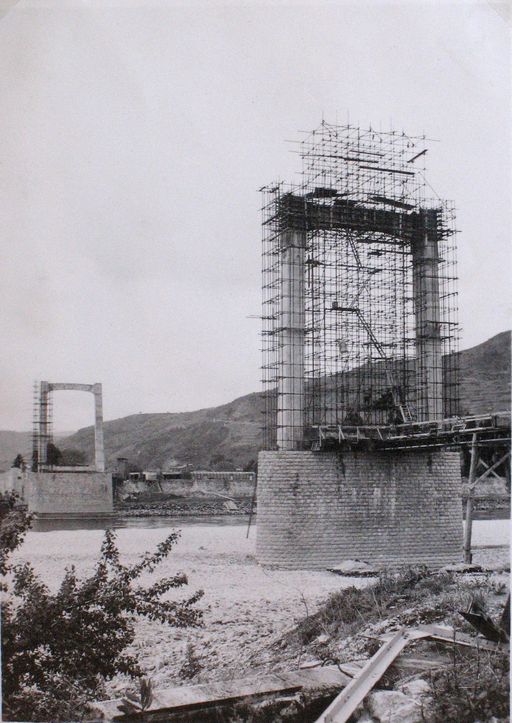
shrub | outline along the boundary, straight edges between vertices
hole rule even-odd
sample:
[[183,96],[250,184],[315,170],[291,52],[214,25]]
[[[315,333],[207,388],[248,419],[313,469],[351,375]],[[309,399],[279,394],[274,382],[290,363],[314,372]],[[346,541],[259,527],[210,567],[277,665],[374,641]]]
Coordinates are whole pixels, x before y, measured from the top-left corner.
[[151,679],[141,678],[139,684],[139,690],[138,694],[128,692],[126,698],[124,698],[118,707],[120,711],[124,713],[128,716],[133,715],[143,716],[144,712],[149,709],[153,701],[153,692]]
[[[2,681],[4,716],[10,720],[61,720],[78,719],[80,712],[85,710],[85,702],[101,693],[102,683],[118,673],[139,677],[142,673],[136,660],[124,651],[135,638],[134,624],[138,615],[178,627],[200,625],[202,612],[194,606],[204,593],[198,591],[186,599],[178,601],[163,600],[162,596],[170,590],[187,584],[187,577],[182,574],[160,579],[147,588],[136,583],[142,572],[151,572],[169,553],[179,538],[178,532],[169,535],[152,554],[146,552],[136,564],[129,566],[121,564],[113,530],[107,529],[98,561],[91,576],[84,579],[78,577],[74,567],[68,568],[58,591],[53,595],[36,574],[30,564],[8,565],[4,555],[2,573],[10,572],[12,576],[12,591],[2,602]],[[0,539],[11,551],[20,542],[26,520],[8,515],[0,525]]]
[[433,723],[444,723],[448,721],[486,721],[492,719],[509,720],[509,663],[507,655],[479,650],[460,651],[453,645],[453,657],[451,666],[429,676],[432,690],[433,706],[429,713],[429,720]]
[[[8,570],[8,560],[10,553],[16,549],[22,542],[31,522],[31,516],[26,512],[24,508],[14,508],[19,499],[18,495],[13,492],[2,494],[0,499],[2,511],[0,522],[0,575],[5,576]],[[0,589],[5,589],[5,583],[1,583]]]
[[[313,615],[307,617],[298,624],[297,631],[300,643],[306,645],[324,632],[332,636],[348,636],[364,625],[388,618],[392,609],[395,614],[408,605],[415,605],[443,594],[453,586],[455,577],[450,573],[433,573],[424,566],[413,566],[398,572],[382,571],[375,582],[362,588],[352,586],[332,593],[318,611]],[[432,612],[429,622],[442,618],[446,611],[446,605],[437,607],[431,602]]]
[[195,651],[193,644],[190,641],[187,645],[186,650],[185,661],[180,670],[180,676],[185,679],[192,679],[201,671],[202,667],[200,660]]

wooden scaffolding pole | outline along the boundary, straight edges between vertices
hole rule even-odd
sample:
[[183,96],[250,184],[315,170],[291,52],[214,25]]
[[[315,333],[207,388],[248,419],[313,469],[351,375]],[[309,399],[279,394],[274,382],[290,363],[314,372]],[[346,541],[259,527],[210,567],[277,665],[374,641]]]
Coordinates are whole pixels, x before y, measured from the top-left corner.
[[479,452],[477,444],[477,432],[472,435],[471,452],[471,458],[468,485],[468,492],[466,504],[466,516],[464,532],[464,563],[471,564],[472,558],[471,549],[472,527],[473,503],[473,497],[474,483],[476,476],[476,471],[478,463],[478,458]]

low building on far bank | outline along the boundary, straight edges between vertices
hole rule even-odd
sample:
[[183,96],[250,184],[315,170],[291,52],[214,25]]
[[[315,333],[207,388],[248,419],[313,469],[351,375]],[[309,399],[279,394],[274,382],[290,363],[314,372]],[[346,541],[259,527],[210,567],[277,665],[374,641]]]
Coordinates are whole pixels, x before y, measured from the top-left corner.
[[181,467],[171,468],[162,473],[148,470],[136,475],[132,472],[127,479],[119,485],[119,494],[133,494],[150,492],[155,493],[169,494],[186,497],[201,496],[218,496],[228,498],[241,498],[253,496],[256,482],[256,472],[247,472],[235,470],[223,471],[197,470],[192,472],[188,466],[184,465]]
[[228,471],[195,470],[191,474],[193,480],[204,480],[211,479],[222,480],[230,482],[234,481],[243,482],[249,482],[254,483],[256,475],[255,472],[249,471],[232,470]]
[[234,497],[249,497],[253,495],[256,482],[256,473],[252,471],[231,470],[225,471],[196,470],[191,473],[191,476],[194,488],[199,489],[205,493],[222,494]]

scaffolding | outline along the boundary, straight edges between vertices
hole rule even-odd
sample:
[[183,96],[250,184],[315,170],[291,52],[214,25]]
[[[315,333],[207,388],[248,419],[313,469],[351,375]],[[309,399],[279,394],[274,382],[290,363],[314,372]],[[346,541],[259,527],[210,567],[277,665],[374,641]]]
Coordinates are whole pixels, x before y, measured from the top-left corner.
[[54,445],[53,428],[53,409],[52,394],[56,391],[82,391],[94,394],[94,465],[87,468],[91,471],[100,472],[105,472],[105,459],[103,429],[103,416],[102,387],[101,383],[90,384],[42,381],[34,384],[33,411],[33,435],[32,470],[36,472],[44,472],[53,471],[60,467],[59,460],[60,454]]
[[37,472],[42,471],[48,468],[48,455],[49,447],[53,442],[53,402],[48,383],[43,381],[39,383],[34,381],[33,402],[33,420],[32,443],[32,471]]
[[323,426],[378,426],[440,420],[458,415],[458,335],[456,273],[455,213],[453,204],[436,197],[425,178],[427,139],[393,131],[385,132],[325,123],[306,136],[297,149],[302,159],[301,182],[294,184],[277,183],[263,188],[262,309],[263,383],[265,395],[265,448],[293,450],[308,446],[314,429]]

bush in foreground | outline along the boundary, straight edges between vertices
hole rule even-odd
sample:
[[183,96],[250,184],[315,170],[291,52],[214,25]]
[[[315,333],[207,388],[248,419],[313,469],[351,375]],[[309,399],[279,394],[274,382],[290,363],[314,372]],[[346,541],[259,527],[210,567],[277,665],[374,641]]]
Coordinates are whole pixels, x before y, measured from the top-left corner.
[[14,510],[4,518],[0,526],[0,542],[5,545],[2,556],[2,573],[12,575],[12,587],[2,601],[2,682],[4,719],[31,721],[79,720],[85,714],[87,701],[101,694],[103,683],[118,673],[124,673],[134,677],[142,674],[137,661],[125,652],[135,637],[135,620],[140,616],[178,627],[200,625],[202,613],[194,606],[203,594],[201,590],[184,600],[170,601],[161,598],[170,590],[187,584],[187,577],[182,574],[160,579],[147,588],[136,582],[143,572],[151,572],[169,553],[179,538],[179,531],[169,535],[152,554],[146,552],[136,564],[129,566],[121,564],[113,530],[106,531],[99,559],[90,578],[80,579],[73,567],[68,569],[58,591],[53,595],[28,564],[8,565],[6,555],[20,541],[28,523],[27,519]]

